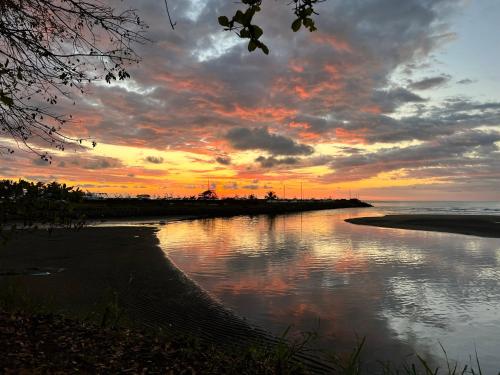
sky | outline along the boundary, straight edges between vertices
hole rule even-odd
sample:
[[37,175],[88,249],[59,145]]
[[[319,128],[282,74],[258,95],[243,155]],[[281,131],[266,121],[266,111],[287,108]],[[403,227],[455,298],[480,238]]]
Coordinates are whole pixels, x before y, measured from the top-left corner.
[[143,60],[129,69],[131,80],[88,87],[87,94],[61,110],[73,115],[74,122],[65,126],[66,133],[79,137],[92,137],[99,144],[94,148],[69,147],[63,152],[53,151],[52,165],[20,150],[11,156],[1,156],[0,177],[48,181],[56,180],[94,192],[122,195],[196,195],[209,185],[222,196],[264,195],[270,189],[288,198],[305,197],[358,197],[369,200],[500,200],[500,45],[500,1],[488,0],[329,0],[317,6],[317,32],[292,32],[293,13],[287,0],[265,1],[255,21],[265,30],[262,39],[272,50],[268,56],[258,51],[249,54],[243,41],[217,24],[218,15],[233,15],[239,4],[222,0],[170,0],[170,12],[177,23],[174,31],[170,28],[162,0],[117,1],[117,7],[134,6],[149,27],[147,35],[152,42],[135,47]]

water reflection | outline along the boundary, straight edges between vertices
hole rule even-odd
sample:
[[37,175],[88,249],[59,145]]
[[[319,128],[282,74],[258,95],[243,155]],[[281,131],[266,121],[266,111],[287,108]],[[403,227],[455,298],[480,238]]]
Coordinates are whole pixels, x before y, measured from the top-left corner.
[[427,357],[440,356],[439,341],[446,347],[451,357],[466,361],[477,347],[484,370],[489,373],[499,369],[500,303],[500,240],[433,232],[412,231],[352,225],[344,222],[345,218],[385,213],[374,209],[349,209],[270,217],[266,216],[208,219],[171,223],[158,232],[161,243],[168,256],[183,270],[214,296],[252,322],[280,335],[291,323],[299,331],[317,330],[323,338],[318,343],[321,347],[339,351],[348,351],[356,344],[357,336],[366,336],[369,344],[364,357],[369,361],[376,359],[400,359],[417,351]]

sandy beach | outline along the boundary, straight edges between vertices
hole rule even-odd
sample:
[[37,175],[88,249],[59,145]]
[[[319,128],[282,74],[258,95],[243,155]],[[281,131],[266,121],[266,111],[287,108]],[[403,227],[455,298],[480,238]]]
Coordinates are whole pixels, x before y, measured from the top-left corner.
[[366,217],[347,219],[345,221],[353,224],[392,228],[443,232],[487,237],[500,238],[500,216],[478,215],[437,215],[417,214],[415,215],[388,215],[380,217]]
[[263,333],[253,328],[212,299],[171,263],[158,246],[158,241],[154,233],[155,229],[147,227],[115,227],[111,228],[85,228],[81,230],[57,230],[50,235],[42,231],[19,234],[1,247],[0,284],[12,285],[32,301],[55,311],[84,318],[90,314],[101,314],[113,298],[113,294],[117,295],[120,309],[124,312],[123,318],[135,326],[166,330],[171,333],[177,332],[218,343],[237,343],[259,338]]
[[[172,264],[161,249],[153,227],[89,227],[79,230],[56,230],[50,235],[44,230],[20,233],[1,246],[0,281],[0,293],[5,293],[11,286],[15,288],[16,298],[25,299],[45,310],[83,319],[94,317],[94,321],[100,320],[107,306],[113,303],[113,295],[117,296],[122,322],[135,328],[182,337],[191,337],[209,344],[233,349],[239,347],[273,345],[277,340],[268,333],[249,324],[210,296]],[[305,364],[314,372],[322,373],[327,367],[312,356],[299,354],[295,357]]]

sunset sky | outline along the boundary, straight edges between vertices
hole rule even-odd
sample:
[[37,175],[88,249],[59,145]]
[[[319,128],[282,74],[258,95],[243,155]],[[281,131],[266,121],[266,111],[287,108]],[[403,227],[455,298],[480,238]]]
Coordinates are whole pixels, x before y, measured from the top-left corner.
[[265,1],[256,21],[264,30],[263,40],[271,50],[269,57],[258,51],[249,53],[244,42],[218,25],[217,16],[234,14],[238,4],[225,0],[170,0],[170,9],[177,24],[175,31],[170,28],[162,0],[117,1],[119,7],[136,6],[141,17],[150,27],[147,35],[153,42],[136,48],[143,61],[129,70],[132,79],[120,83],[93,85],[86,96],[76,98],[76,104],[61,102],[61,111],[72,114],[75,122],[66,126],[66,132],[79,137],[91,137],[99,143],[95,149],[68,148],[64,153],[54,152],[51,166],[27,152],[18,151],[12,156],[1,156],[0,177],[65,182],[89,191],[121,194],[196,195],[209,183],[223,196],[255,194],[261,196],[273,189],[281,196],[286,185],[286,197],[300,196],[301,182],[305,197],[342,197],[359,195],[361,199],[430,200],[500,200],[500,0],[330,0],[318,5],[317,32],[291,32],[293,15],[287,1]]

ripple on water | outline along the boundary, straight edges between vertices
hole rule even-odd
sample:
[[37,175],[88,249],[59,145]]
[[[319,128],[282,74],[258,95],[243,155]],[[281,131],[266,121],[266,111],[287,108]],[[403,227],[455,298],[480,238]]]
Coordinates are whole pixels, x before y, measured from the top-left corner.
[[462,206],[453,203],[451,210],[445,207],[399,206],[394,205],[383,209],[362,209],[325,211],[270,217],[266,216],[195,220],[171,223],[162,227],[158,233],[164,251],[178,266],[211,294],[249,320],[277,334],[281,334],[290,323],[296,331],[318,330],[322,337],[317,344],[323,348],[347,351],[356,343],[356,335],[367,336],[368,346],[365,356],[366,360],[382,359],[397,360],[414,351],[437,360],[442,359],[439,342],[445,346],[450,357],[465,360],[477,347],[484,373],[492,373],[499,368],[498,347],[500,331],[500,240],[452,234],[359,226],[343,222],[346,218],[408,212],[477,213],[485,208],[477,204]]

